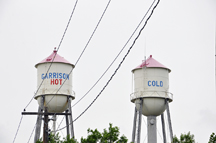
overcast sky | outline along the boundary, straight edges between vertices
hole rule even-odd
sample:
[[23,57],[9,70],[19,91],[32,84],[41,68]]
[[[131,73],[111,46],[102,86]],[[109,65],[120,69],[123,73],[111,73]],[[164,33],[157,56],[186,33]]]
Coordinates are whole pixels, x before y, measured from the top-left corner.
[[[131,70],[140,64],[145,56],[153,55],[154,60],[155,59],[170,69],[170,87],[169,91],[174,94],[173,101],[170,105],[171,118],[173,127],[173,133],[179,137],[181,133],[185,133],[190,132],[195,135],[196,142],[203,143],[208,142],[209,137],[212,132],[216,132],[216,119],[215,70],[215,56],[216,0],[161,0],[152,17],[128,56],[117,73],[108,86],[89,110],[74,123],[75,135],[79,141],[82,136],[86,137],[88,128],[102,130],[108,127],[109,123],[120,128],[120,133],[125,135],[131,141],[134,110],[134,104],[130,102],[130,95],[132,92],[132,75]],[[58,46],[68,21],[75,2],[67,0],[62,1],[56,0],[37,1],[21,0],[0,0],[0,26],[1,68],[0,72],[1,78],[1,97],[0,142],[12,142],[14,137],[21,117],[21,113],[33,96],[37,85],[37,78],[35,64],[39,62],[51,54],[54,48]],[[153,1],[137,0],[112,0],[95,34],[73,72],[73,89],[76,93],[76,97],[72,104],[79,100],[93,85],[99,78],[110,64],[125,44]],[[80,55],[104,10],[108,0],[79,0],[67,32],[58,53],[67,60],[74,64]],[[93,90],[78,104],[72,109],[74,119],[87,107],[101,90],[112,74],[127,51],[135,37],[134,36],[115,63],[108,72]],[[24,116],[15,142],[18,143],[28,142],[30,136],[36,122],[36,116]],[[142,125],[141,142],[147,142],[146,118],[144,118]],[[27,111],[36,112],[38,107],[37,101],[34,99],[26,109]],[[162,143],[162,134],[160,120],[158,116],[158,143]],[[62,137],[66,135],[66,129],[59,133]],[[33,142],[34,134],[33,134],[30,142]],[[62,117],[59,117],[58,124]]]

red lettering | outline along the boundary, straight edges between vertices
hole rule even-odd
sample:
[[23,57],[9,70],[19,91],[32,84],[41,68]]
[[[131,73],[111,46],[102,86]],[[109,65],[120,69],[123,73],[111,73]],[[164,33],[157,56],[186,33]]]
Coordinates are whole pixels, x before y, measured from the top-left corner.
[[51,86],[53,84],[54,86],[54,79],[51,79]]
[[58,85],[59,82],[57,78],[55,81],[56,86],[57,85]]
[[60,83],[61,86],[62,84],[62,79],[59,79]]

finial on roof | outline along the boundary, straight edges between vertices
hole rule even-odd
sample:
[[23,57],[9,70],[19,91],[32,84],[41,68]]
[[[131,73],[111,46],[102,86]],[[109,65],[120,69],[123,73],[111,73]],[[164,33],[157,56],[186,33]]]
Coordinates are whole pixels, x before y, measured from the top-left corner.
[[152,55],[150,55],[150,58],[152,58]]
[[57,52],[56,47],[55,47],[53,52]]

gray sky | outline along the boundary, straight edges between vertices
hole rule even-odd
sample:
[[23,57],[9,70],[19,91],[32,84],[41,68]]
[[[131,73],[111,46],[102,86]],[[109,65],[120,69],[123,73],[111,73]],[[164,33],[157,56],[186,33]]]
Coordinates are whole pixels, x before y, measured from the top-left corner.
[[[207,142],[211,133],[216,131],[215,62],[215,53],[216,1],[212,0],[161,0],[152,17],[135,45],[120,69],[107,88],[89,110],[79,119],[74,123],[75,129],[75,135],[78,140],[82,137],[87,137],[87,128],[95,129],[96,128],[101,131],[111,123],[115,126],[120,127],[120,133],[126,135],[131,141],[134,106],[130,101],[130,95],[132,92],[132,75],[131,70],[141,63],[145,56],[153,55],[154,58],[172,70],[170,74],[170,92],[174,94],[174,99],[170,106],[173,129],[174,134],[179,137],[181,133],[186,133],[189,131],[194,134],[197,142],[202,143]],[[0,25],[1,69],[0,73],[1,77],[1,102],[2,116],[0,120],[0,138],[1,142],[12,142],[14,137],[21,117],[21,113],[36,91],[37,80],[36,70],[34,65],[42,60],[51,54],[54,47],[57,47],[63,34],[75,1],[66,1],[48,0],[44,1],[10,0],[0,0]],[[94,36],[82,57],[73,71],[73,89],[76,93],[76,98],[73,103],[77,101],[86,93],[102,74],[113,60],[124,45],[140,21],[150,5],[153,1],[137,0],[136,1],[122,0],[116,1],[112,0],[110,5]],[[58,53],[72,63],[75,63],[94,29],[108,1],[94,0],[79,1],[68,30]],[[134,36],[123,52],[109,71],[94,89],[90,92],[86,98],[73,108],[73,118],[75,119],[92,101],[100,91],[116,68],[134,39]],[[35,125],[36,120],[36,116],[24,116],[16,139],[16,143],[27,142]],[[26,110],[29,111],[37,111],[38,104],[34,99]],[[160,117],[158,117],[158,143],[162,143]],[[146,142],[145,138],[147,134],[144,120],[142,123],[142,142]],[[63,135],[60,131],[61,136],[66,135],[66,131],[63,129]],[[33,142],[34,135],[33,135],[30,142]]]

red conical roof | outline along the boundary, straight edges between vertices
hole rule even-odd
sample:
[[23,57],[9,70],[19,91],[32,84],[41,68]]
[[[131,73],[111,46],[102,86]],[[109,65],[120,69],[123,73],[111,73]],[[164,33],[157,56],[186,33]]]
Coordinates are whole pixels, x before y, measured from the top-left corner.
[[155,67],[164,68],[169,70],[170,73],[171,71],[171,70],[159,62],[152,58],[152,55],[150,55],[150,57],[140,65],[136,67],[136,68],[131,71],[133,71],[137,69],[139,69],[145,67]]
[[[40,62],[35,65],[36,68],[37,66],[38,65],[44,63],[52,63],[50,62],[56,63],[56,62],[60,63],[64,63],[72,65],[74,68],[74,65],[69,62],[59,55],[57,53],[56,49],[54,49],[53,53],[49,56]],[[53,59],[54,57],[54,61]]]

